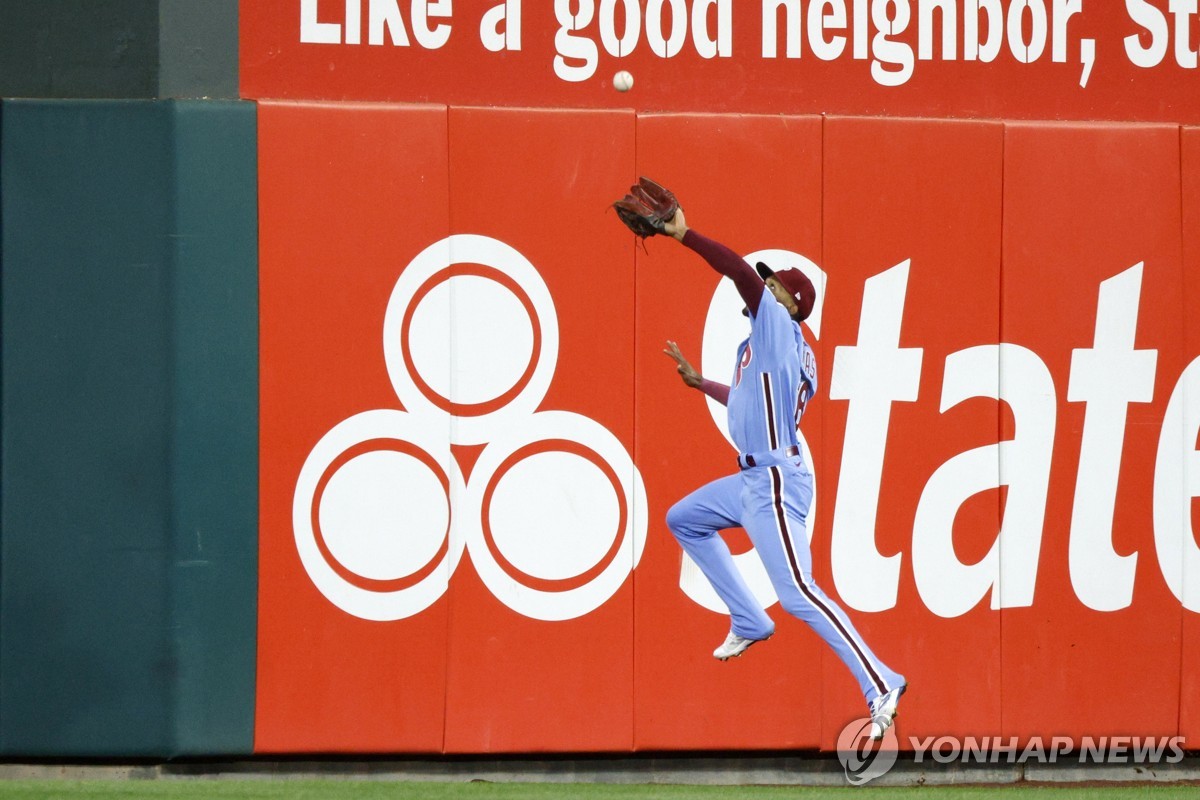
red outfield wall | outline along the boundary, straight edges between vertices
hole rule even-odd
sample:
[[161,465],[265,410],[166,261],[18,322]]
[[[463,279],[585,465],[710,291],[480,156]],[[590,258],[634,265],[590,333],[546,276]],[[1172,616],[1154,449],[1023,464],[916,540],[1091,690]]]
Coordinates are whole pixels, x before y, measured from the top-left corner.
[[[880,656],[910,678],[900,736],[1169,735],[1200,736],[1196,670],[1200,581],[1195,494],[1200,494],[1200,331],[1186,312],[1200,304],[1200,135],[1175,126],[1047,125],[804,117],[260,103],[261,348],[261,552],[256,749],[260,752],[489,752],[832,748],[842,727],[865,711],[851,679],[811,632],[773,607],[779,635],[741,660],[720,664],[709,655],[728,627],[663,524],[667,508],[695,487],[733,471],[733,452],[701,394],[683,386],[661,348],[671,338],[711,377],[728,381],[741,307],[702,260],[666,239],[638,245],[606,207],[640,173],[676,188],[694,226],[744,252],[806,267],[822,298],[809,326],[824,384],[803,425],[818,484],[811,532],[816,580],[842,603]],[[729,708],[753,709],[753,723],[728,725]],[[759,587],[751,554],[739,562]]]

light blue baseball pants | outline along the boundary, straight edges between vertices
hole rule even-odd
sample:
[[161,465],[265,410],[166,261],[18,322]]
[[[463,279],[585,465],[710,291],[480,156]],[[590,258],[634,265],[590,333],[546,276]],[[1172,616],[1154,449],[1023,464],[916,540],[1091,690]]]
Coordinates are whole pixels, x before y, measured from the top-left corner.
[[867,646],[842,609],[817,586],[811,576],[811,557],[806,530],[806,521],[813,494],[811,474],[801,460],[795,459],[780,464],[746,469],[703,486],[674,505],[667,514],[667,526],[713,586],[730,611],[733,632],[747,638],[762,639],[774,633],[774,623],[757,602],[735,565],[728,547],[717,531],[733,527],[744,527],[766,569],[783,609],[807,623],[837,654],[854,675],[868,701],[905,683],[905,679],[882,663]]

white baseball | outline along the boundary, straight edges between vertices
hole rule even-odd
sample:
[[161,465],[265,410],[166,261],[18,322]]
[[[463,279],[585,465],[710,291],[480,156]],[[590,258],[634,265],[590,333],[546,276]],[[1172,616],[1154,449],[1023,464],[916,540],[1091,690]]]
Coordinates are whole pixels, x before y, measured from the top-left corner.
[[633,87],[634,81],[632,74],[628,71],[622,69],[613,76],[613,85],[619,92],[627,92]]

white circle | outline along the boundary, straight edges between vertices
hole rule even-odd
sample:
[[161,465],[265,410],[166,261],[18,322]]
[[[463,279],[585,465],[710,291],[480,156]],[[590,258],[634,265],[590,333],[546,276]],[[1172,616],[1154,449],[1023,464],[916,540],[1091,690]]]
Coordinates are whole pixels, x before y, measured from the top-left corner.
[[[474,336],[465,341],[456,341],[449,333],[456,323],[448,323],[445,336],[438,337],[423,331],[422,337],[433,337],[428,340],[404,342],[402,338],[403,321],[413,297],[426,281],[452,265],[471,264],[494,268],[512,279],[525,294],[533,307],[541,337],[537,362],[528,381],[509,403],[491,412],[472,416],[457,414],[454,426],[449,426],[452,444],[484,444],[502,431],[534,413],[547,392],[556,367],[558,351],[557,318],[552,296],[536,268],[517,250],[494,238],[471,234],[455,234],[428,246],[411,261],[400,274],[389,299],[383,327],[383,343],[386,367],[397,396],[406,410],[427,420],[448,419],[450,415],[422,392],[408,371],[404,356],[406,345],[410,353],[431,347],[443,355],[431,364],[427,354],[420,376],[427,385],[452,386],[451,366],[471,362],[475,357],[469,354]],[[446,292],[431,308],[442,308],[446,321],[479,311],[471,307],[459,308]]]
[[619,532],[620,506],[608,476],[594,463],[574,453],[540,452],[519,461],[498,478],[487,514],[494,545],[510,564],[525,574],[541,579],[560,580],[580,575],[597,565],[609,550]]
[[[601,606],[618,590],[640,561],[647,533],[646,494],[641,475],[621,442],[598,422],[578,414],[562,411],[548,411],[532,414],[497,434],[480,455],[471,472],[471,480],[460,509],[460,524],[471,527],[465,531],[466,546],[477,573],[494,596],[511,609],[527,617],[548,621],[560,621],[583,616]],[[591,450],[612,469],[618,479],[627,512],[620,543],[612,558],[599,574],[583,585],[558,591],[541,590],[525,586],[501,567],[492,554],[482,528],[483,495],[497,470],[511,455],[527,445],[554,439],[576,442]],[[535,557],[531,549],[526,556],[528,574],[561,574],[563,563],[559,561],[556,569],[550,558],[536,557],[542,564],[532,563]],[[594,501],[596,490],[566,487],[568,501],[585,505]],[[542,495],[525,494],[527,504],[538,503]]]
[[332,556],[345,568],[362,577],[375,580],[393,580],[416,573],[435,557],[446,537],[450,516],[449,505],[439,478],[425,464],[410,455],[387,450],[364,453],[350,460],[337,470],[326,485],[319,507],[319,522],[321,534]]
[[[517,384],[534,356],[534,330],[526,308],[512,291],[490,278],[473,275],[457,275],[431,289],[414,310],[409,329],[409,347],[414,367],[434,392],[455,403],[466,405],[485,403],[500,396]],[[447,349],[453,354],[447,363]],[[445,308],[452,309],[447,318]]]
[[[414,616],[430,606],[444,594],[463,552],[464,544],[456,514],[451,515],[447,550],[440,563],[427,575],[413,585],[395,590],[379,591],[358,586],[342,577],[326,560],[317,543],[312,521],[316,489],[329,467],[351,448],[375,439],[389,439],[409,443],[422,450],[438,464],[448,478],[451,499],[465,492],[461,471],[449,448],[449,426],[427,418],[417,418],[400,411],[380,409],[360,413],[341,422],[322,437],[311,451],[299,473],[293,499],[292,519],[294,539],[303,567],[318,590],[334,605],[353,616],[373,621],[390,621]],[[435,494],[444,499],[445,493],[439,481]],[[417,560],[410,556],[403,568],[409,568]],[[351,558],[358,559],[361,554],[356,553]]]
[[634,86],[634,80],[632,75],[629,71],[621,70],[614,75],[613,82],[614,88],[621,92],[627,92]]

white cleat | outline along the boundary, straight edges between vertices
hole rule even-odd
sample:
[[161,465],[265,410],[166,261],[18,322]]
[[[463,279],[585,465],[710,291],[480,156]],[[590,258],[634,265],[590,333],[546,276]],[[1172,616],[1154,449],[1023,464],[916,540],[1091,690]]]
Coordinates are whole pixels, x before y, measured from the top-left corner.
[[900,698],[905,692],[908,684],[904,684],[899,687],[877,697],[869,703],[869,711],[871,718],[871,739],[877,741],[882,740],[886,732],[892,725],[894,720],[898,713],[898,703]]
[[753,639],[740,636],[730,631],[723,643],[713,651],[713,655],[717,660],[725,661],[732,658],[741,656],[749,647],[757,642],[767,640],[774,634],[770,634],[763,639]]

